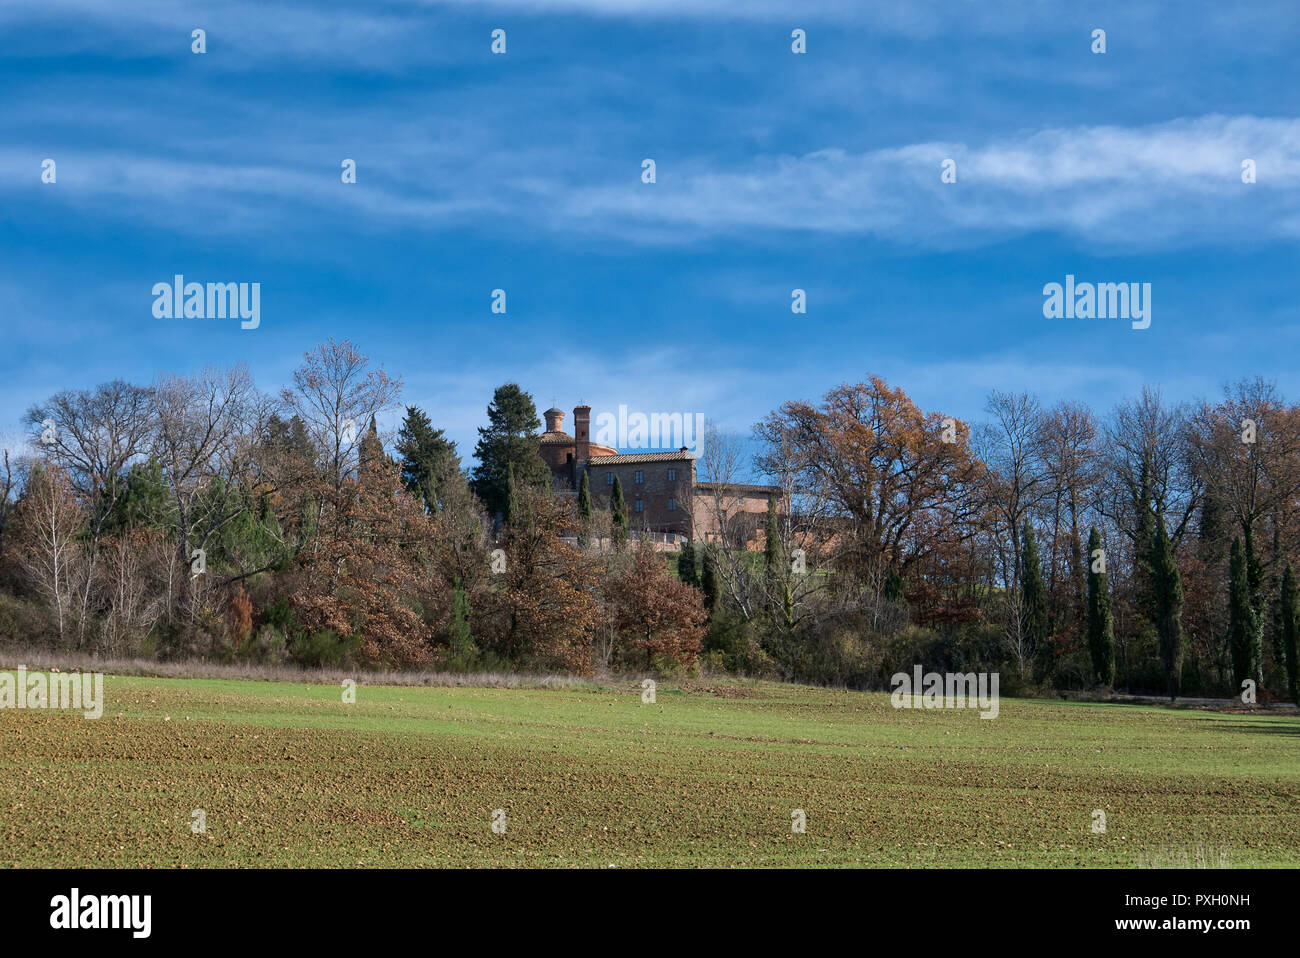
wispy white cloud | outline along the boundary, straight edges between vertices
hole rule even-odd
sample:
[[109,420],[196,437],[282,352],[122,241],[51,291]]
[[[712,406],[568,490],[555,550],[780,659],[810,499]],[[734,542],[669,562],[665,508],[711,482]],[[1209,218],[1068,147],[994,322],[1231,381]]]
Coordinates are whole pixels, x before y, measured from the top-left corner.
[[[1211,116],[1129,128],[1105,126],[1048,129],[982,144],[931,142],[856,154],[833,148],[798,156],[763,157],[736,169],[717,170],[694,164],[660,166],[654,186],[597,186],[574,191],[563,199],[566,219],[598,229],[613,221],[645,224],[657,240],[665,235],[664,225],[706,235],[771,230],[873,235],[899,242],[952,247],[1048,229],[1102,243],[1145,246],[1246,233],[1258,238],[1296,237],[1295,220],[1300,207],[1300,119]],[[1242,162],[1249,157],[1257,164],[1258,183],[1249,186],[1241,181]],[[945,159],[955,160],[957,183],[942,184],[939,171]],[[1267,194],[1267,205],[1253,202],[1257,193]]]
[[[297,218],[305,208],[361,217],[369,227],[435,230],[489,223],[495,228],[547,229],[556,234],[608,234],[647,243],[686,244],[711,237],[794,232],[871,236],[899,244],[935,248],[972,246],[1047,231],[1118,248],[1160,248],[1207,241],[1293,239],[1300,234],[1300,119],[1215,115],[1133,127],[1095,126],[1049,128],[981,143],[929,142],[859,153],[830,148],[799,155],[763,156],[737,163],[660,158],[657,184],[639,182],[639,157],[577,156],[557,144],[504,151],[483,140],[481,162],[474,162],[472,142],[449,147],[426,131],[408,129],[363,161],[361,186],[342,187],[333,149],[315,150],[321,165],[307,169],[302,154],[229,165],[200,157],[202,142],[184,156],[81,150],[60,154],[60,184],[48,196],[123,219],[142,218],[204,233]],[[40,170],[38,153],[11,147],[0,151],[0,190],[30,189]],[[956,162],[957,183],[940,182],[941,163],[950,158]],[[1258,183],[1243,184],[1240,164],[1255,160]]]
[[[0,10],[0,22],[60,16],[159,26],[178,26],[215,15],[229,22],[262,24],[264,32],[289,35],[292,27],[305,40],[319,33],[341,36],[359,26],[365,31],[385,29],[391,23],[443,12],[536,16],[580,16],[613,19],[703,20],[768,22],[796,25],[812,22],[862,23],[892,33],[926,36],[952,31],[1011,32],[1022,31],[1026,16],[1051,16],[1040,0],[1004,0],[998,4],[976,3],[947,4],[915,0],[877,0],[871,4],[853,0],[593,0],[377,0],[360,9],[351,3],[323,4],[314,0],[227,0],[218,6],[185,6],[169,0],[133,0],[127,5],[114,0],[8,0]],[[340,26],[340,12],[346,11],[347,26]]]

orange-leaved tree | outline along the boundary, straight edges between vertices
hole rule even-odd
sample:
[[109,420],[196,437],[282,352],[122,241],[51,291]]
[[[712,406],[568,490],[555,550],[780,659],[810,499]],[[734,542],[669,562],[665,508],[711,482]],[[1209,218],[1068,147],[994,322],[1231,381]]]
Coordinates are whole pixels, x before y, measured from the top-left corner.
[[699,655],[707,620],[701,592],[672,575],[662,557],[649,542],[643,540],[620,571],[605,583],[604,592],[615,632],[622,639],[645,653],[645,666],[650,667],[656,654],[690,667]]

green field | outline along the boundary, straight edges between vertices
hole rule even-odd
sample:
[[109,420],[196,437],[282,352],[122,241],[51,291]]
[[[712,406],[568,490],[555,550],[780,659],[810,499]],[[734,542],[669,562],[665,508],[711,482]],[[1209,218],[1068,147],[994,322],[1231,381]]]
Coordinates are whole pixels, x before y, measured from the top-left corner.
[[[1135,866],[1185,864],[1203,849],[1216,864],[1300,866],[1300,717],[1003,699],[999,718],[981,721],[978,712],[894,710],[887,695],[766,684],[660,685],[655,704],[644,704],[635,684],[564,690],[361,686],[352,705],[334,685],[107,677],[104,718],[89,722],[77,712],[0,710],[0,862],[7,866],[365,867],[508,866]],[[794,809],[806,812],[806,834],[791,833]],[[1093,809],[1106,811],[1106,833],[1092,833]],[[190,830],[195,808],[206,814],[206,834]],[[490,828],[496,809],[506,812],[504,835]]]

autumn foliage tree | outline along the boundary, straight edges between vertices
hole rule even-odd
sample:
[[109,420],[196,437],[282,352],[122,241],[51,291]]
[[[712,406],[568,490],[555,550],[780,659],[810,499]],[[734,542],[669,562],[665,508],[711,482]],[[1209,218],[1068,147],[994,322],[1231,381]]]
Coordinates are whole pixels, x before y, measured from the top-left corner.
[[684,666],[693,665],[699,653],[708,617],[700,591],[673,577],[663,558],[648,541],[642,541],[631,553],[623,567],[605,586],[604,592],[612,614],[616,634],[626,643],[643,653],[646,667],[651,667],[656,656]]
[[786,402],[755,429],[758,437],[772,445],[779,444],[800,488],[825,500],[841,521],[831,560],[838,569],[851,571],[879,595],[891,566],[904,576],[979,534],[975,520],[983,506],[976,489],[983,469],[966,442],[967,426],[936,411],[925,415],[901,389],[891,388],[878,376],[864,383],[838,385],[826,394],[820,405],[799,401]]
[[327,633],[356,640],[361,663],[406,668],[427,665],[432,654],[434,636],[445,626],[450,594],[443,580],[431,574],[428,545],[433,535],[424,504],[402,486],[397,466],[385,457],[361,472],[360,476],[336,482],[325,476],[316,488],[320,519],[311,546],[300,554],[298,587],[291,592],[291,604],[307,633]]
[[480,645],[506,661],[585,674],[594,669],[592,638],[600,618],[594,597],[595,573],[593,565],[581,550],[566,543],[563,537],[576,536],[582,525],[573,502],[555,497],[549,490],[521,484],[516,491],[517,520],[505,529],[505,571],[492,576],[481,602],[486,608],[484,627],[475,632]]

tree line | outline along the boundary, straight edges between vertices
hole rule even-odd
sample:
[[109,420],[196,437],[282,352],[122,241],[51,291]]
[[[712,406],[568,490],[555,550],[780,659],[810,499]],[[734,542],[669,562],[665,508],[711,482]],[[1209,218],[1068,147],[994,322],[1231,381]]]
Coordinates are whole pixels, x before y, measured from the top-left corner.
[[243,367],[164,377],[149,387],[114,381],[91,389],[62,391],[27,411],[31,455],[3,455],[0,504],[0,638],[26,646],[74,649],[102,655],[412,669],[535,669],[588,673],[603,667],[690,668],[699,654],[706,618],[701,595],[677,580],[661,557],[644,547],[599,553],[569,544],[600,522],[583,517],[575,498],[555,495],[537,448],[539,422],[532,399],[513,383],[497,389],[476,449],[476,469],[464,470],[454,445],[420,408],[407,405],[400,428],[386,445],[377,420],[400,399],[401,381],[372,365],[353,343],[329,341],[313,349],[278,396],[257,391]]
[[[1296,696],[1300,597],[1294,570],[1300,483],[1300,411],[1259,378],[1229,385],[1216,402],[1171,403],[1152,387],[1099,413],[1072,401],[1045,408],[1033,394],[994,391],[978,424],[922,410],[901,390],[876,377],[831,388],[819,401],[786,401],[756,425],[750,440],[708,428],[698,466],[710,485],[695,509],[716,533],[665,555],[635,534],[621,489],[557,491],[536,447],[541,425],[532,398],[513,382],[495,390],[469,468],[425,410],[407,405],[395,435],[382,435],[377,423],[399,404],[402,381],[373,366],[353,343],[329,341],[309,350],[289,385],[274,395],[257,390],[243,367],[59,392],[28,410],[29,450],[6,452],[0,465],[0,636],[11,642],[111,655],[398,668],[594,670],[696,668],[877,688],[899,670],[1001,671],[1004,691],[1102,687],[1158,694]],[[739,510],[733,488],[759,480],[779,486],[765,520]]]
[[[706,654],[720,648],[726,661],[852,684],[880,682],[888,671],[922,661],[932,668],[1000,670],[1005,689],[1103,687],[1166,695],[1254,695],[1296,698],[1297,589],[1295,575],[1300,499],[1300,407],[1285,402],[1273,384],[1254,378],[1226,386],[1219,401],[1169,402],[1152,387],[1100,414],[1075,401],[1046,407],[1032,394],[992,391],[982,421],[971,425],[938,412],[924,413],[903,391],[875,378],[832,388],[818,402],[788,401],[755,426],[760,472],[781,485],[790,508],[770,510],[765,561],[759,566],[722,540],[706,550],[718,593]],[[702,454],[715,478],[736,474],[743,462],[739,444],[711,437]]]

